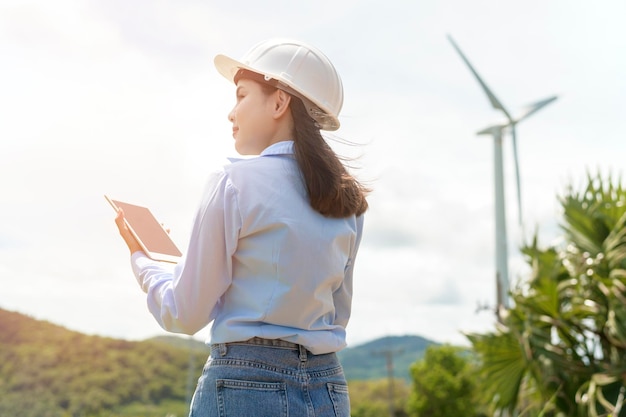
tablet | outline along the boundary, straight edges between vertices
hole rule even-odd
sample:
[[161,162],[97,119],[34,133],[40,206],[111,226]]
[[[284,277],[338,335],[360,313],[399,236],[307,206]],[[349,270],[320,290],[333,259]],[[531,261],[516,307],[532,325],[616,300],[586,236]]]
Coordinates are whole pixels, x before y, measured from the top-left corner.
[[123,210],[126,224],[148,257],[154,260],[176,263],[180,261],[182,254],[167,232],[154,216],[148,208],[112,199],[105,195],[106,200],[112,205],[116,212],[121,208]]

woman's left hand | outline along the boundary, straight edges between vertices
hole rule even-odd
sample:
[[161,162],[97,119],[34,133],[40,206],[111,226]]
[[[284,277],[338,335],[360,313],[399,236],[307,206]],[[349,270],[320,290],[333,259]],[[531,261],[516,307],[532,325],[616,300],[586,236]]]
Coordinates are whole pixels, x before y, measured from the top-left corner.
[[129,249],[131,254],[135,252],[143,250],[129,229],[125,221],[124,216],[123,210],[119,209],[115,218],[115,222],[118,228],[120,234],[124,240]]

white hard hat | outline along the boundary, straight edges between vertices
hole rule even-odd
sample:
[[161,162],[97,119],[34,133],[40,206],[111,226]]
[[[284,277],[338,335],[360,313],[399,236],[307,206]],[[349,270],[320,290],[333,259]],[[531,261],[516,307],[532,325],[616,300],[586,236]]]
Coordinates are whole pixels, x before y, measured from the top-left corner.
[[214,60],[215,65],[220,74],[229,80],[234,81],[235,76],[240,69],[251,71],[263,75],[266,81],[273,79],[278,81],[278,87],[302,99],[310,116],[318,123],[321,129],[333,131],[338,129],[340,125],[338,116],[343,104],[343,87],[340,77],[329,59],[318,49],[302,42],[285,39],[272,39],[260,43],[250,49],[239,62],[224,55],[217,55]]

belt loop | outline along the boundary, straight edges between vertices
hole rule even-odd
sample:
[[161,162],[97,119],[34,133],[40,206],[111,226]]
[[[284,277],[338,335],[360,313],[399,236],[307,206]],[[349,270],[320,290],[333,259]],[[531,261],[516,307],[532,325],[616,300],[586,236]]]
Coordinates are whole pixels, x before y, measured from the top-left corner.
[[301,362],[306,362],[307,360],[307,351],[305,347],[302,345],[300,344],[298,345],[299,349],[299,357]]
[[228,346],[226,346],[226,343],[216,343],[212,345],[211,346],[211,356],[213,356],[214,351],[216,355],[218,354],[221,356],[226,356],[226,353],[228,353]]

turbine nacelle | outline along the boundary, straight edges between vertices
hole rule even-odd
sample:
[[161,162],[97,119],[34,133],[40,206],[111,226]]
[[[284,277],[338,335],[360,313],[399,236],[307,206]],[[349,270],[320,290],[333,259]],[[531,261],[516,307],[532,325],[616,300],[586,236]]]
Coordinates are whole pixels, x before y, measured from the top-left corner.
[[557,99],[557,96],[553,96],[546,99],[535,102],[524,107],[515,118],[511,121],[507,119],[483,129],[477,132],[477,135],[492,135],[497,134],[501,135],[504,130],[515,125],[536,112],[543,107]]

